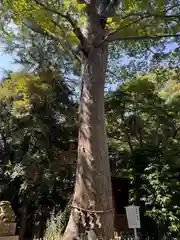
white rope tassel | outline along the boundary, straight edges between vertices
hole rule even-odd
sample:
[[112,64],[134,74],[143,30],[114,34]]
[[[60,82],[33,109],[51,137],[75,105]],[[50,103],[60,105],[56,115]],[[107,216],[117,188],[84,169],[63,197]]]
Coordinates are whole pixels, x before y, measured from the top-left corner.
[[[74,215],[76,219],[85,229],[84,229],[86,233],[88,233],[90,229],[91,230],[95,229],[95,226],[99,227],[97,228],[102,228],[102,225],[100,219],[100,214],[105,212],[107,211],[90,211],[75,207],[74,208]],[[110,211],[109,209],[108,213]]]
[[95,215],[97,220],[96,221],[97,226],[100,228],[101,228],[102,224],[101,226],[100,217],[100,216],[96,214]]
[[85,222],[86,217],[85,212],[84,214],[81,210],[81,217],[82,221],[81,222],[84,228],[85,226],[86,228],[86,220]]
[[75,217],[78,221],[79,220],[81,215],[81,211],[79,209],[75,208],[74,211]]
[[75,240],[80,240],[82,239],[78,236],[78,238],[77,236]]
[[90,213],[89,216],[89,221],[90,229],[93,230],[95,226],[93,217]]

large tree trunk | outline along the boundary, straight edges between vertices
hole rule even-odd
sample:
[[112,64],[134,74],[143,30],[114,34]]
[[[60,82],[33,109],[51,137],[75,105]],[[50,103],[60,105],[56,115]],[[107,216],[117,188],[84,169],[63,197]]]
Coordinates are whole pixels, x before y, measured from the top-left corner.
[[[81,239],[89,239],[93,240],[98,239],[108,240],[113,239],[113,215],[111,181],[111,177],[108,156],[106,132],[105,124],[104,105],[104,86],[108,55],[108,47],[106,44],[102,44],[97,47],[91,46],[88,52],[88,55],[83,57],[82,81],[82,85],[79,110],[80,123],[79,130],[78,155],[76,179],[75,189],[70,218],[64,235],[64,240]],[[88,26],[85,30],[88,40],[93,34],[92,32],[93,28]],[[101,33],[96,28],[96,34]],[[83,238],[84,234],[88,237]],[[88,24],[92,23],[90,20]],[[93,18],[93,24],[95,21]]]

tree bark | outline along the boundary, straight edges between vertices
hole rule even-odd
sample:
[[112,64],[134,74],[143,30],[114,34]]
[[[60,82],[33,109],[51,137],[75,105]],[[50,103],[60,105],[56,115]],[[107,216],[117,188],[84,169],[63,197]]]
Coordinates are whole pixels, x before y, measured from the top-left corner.
[[[113,214],[112,199],[111,178],[109,161],[108,156],[107,142],[104,109],[104,86],[108,55],[108,47],[105,43],[97,47],[90,46],[88,53],[88,55],[83,57],[82,78],[82,84],[79,108],[80,125],[79,128],[78,155],[75,190],[70,218],[63,238],[64,240],[81,239],[86,239],[93,240],[98,239],[108,240],[113,239]],[[85,30],[88,40],[93,36],[98,35],[100,31],[93,32],[94,28],[89,26]],[[87,24],[94,24],[95,18],[94,18],[92,23],[92,18]],[[85,238],[82,236],[86,235]]]
[[23,240],[24,238],[25,233],[26,229],[27,215],[27,208],[26,204],[24,204],[21,209],[20,224],[20,225],[19,240]]

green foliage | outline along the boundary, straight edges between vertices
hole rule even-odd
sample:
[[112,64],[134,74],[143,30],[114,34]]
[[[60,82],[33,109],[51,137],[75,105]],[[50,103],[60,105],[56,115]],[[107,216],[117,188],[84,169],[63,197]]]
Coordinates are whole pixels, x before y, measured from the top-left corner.
[[180,196],[179,179],[179,166],[172,165],[172,161],[166,161],[160,158],[156,160],[154,164],[150,163],[144,170],[144,174],[141,176],[144,181],[143,187],[145,192],[141,200],[145,202],[147,210],[146,209],[146,214],[154,220],[158,226],[159,236],[163,236],[165,232],[166,234],[170,233],[172,237],[180,237],[180,227],[179,223],[180,215],[180,209],[178,204],[178,200]]
[[[180,136],[179,127],[179,107],[177,103],[180,97],[176,94],[176,88],[167,87],[169,82],[173,80],[175,85],[178,84],[179,75],[175,69],[158,69],[150,74],[141,74],[121,85],[113,92],[107,94],[106,112],[110,151],[114,147],[115,156],[111,155],[111,162],[115,161],[118,168],[116,169],[129,178],[131,182],[131,186],[129,198],[130,203],[134,203],[140,205],[141,209],[142,231],[154,239],[160,239],[165,235],[171,237],[179,238],[179,228],[180,214],[178,200],[180,196],[179,181],[179,175],[180,165],[179,158],[180,154],[179,147]],[[162,97],[162,91],[167,93],[172,90],[171,94],[164,94]],[[152,229],[148,228],[151,223]],[[119,154],[119,159],[116,155]]]
[[[125,0],[120,4],[118,0],[116,4],[109,3],[108,1],[96,2],[96,9],[100,16],[104,18],[105,13],[107,20],[105,26],[106,29],[111,30],[107,34],[106,38],[118,30],[119,32],[120,39],[124,39],[131,36],[130,40],[136,39],[138,37],[150,36],[155,37],[158,35],[167,35],[172,34],[172,36],[178,33],[179,3],[167,1],[166,2],[158,0],[152,3],[151,1],[129,1]],[[78,43],[82,40],[77,29],[83,26],[87,19],[86,11],[89,4],[84,3],[82,4],[75,0],[71,1],[63,1],[63,3],[55,1],[50,1],[46,0],[42,2],[38,1],[14,0],[13,1],[5,0],[3,2],[3,6],[8,12],[10,18],[16,23],[21,26],[27,20],[36,25],[36,30],[42,33],[43,32],[63,42],[64,40],[67,42]]]
[[47,222],[46,231],[45,229],[44,239],[47,240],[60,240],[63,233],[67,224],[70,212],[71,207],[69,202],[63,212],[58,212],[60,213],[56,214],[53,212],[52,212],[50,217],[48,221]]
[[1,89],[5,93],[3,90],[8,89],[9,95],[5,94],[0,101],[1,111],[2,116],[1,121],[0,135],[1,139],[0,145],[1,149],[1,162],[3,169],[1,183],[3,187],[1,193],[0,198],[17,201],[19,205],[14,205],[19,214],[25,203],[25,205],[29,212],[27,217],[31,219],[31,224],[34,225],[40,221],[46,221],[52,208],[59,209],[63,209],[73,186],[72,175],[74,171],[74,161],[76,157],[74,150],[76,146],[76,136],[77,128],[74,121],[75,111],[75,106],[71,98],[71,92],[70,90],[59,74],[48,69],[40,72],[37,77],[30,74],[18,73],[11,74],[9,80],[5,80],[2,84]]

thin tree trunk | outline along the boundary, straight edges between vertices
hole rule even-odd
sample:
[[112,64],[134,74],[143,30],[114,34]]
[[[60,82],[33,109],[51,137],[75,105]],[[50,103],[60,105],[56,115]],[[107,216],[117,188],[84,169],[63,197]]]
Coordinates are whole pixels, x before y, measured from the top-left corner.
[[[82,86],[79,110],[80,119],[77,169],[75,190],[72,207],[70,218],[64,235],[64,240],[79,239],[86,239],[93,240],[98,239],[108,240],[113,239],[113,212],[112,201],[111,178],[107,146],[107,142],[104,111],[104,85],[108,54],[108,49],[107,45],[101,45],[99,48],[91,48],[88,54],[88,58],[84,57],[82,79]],[[86,238],[81,237],[84,233],[88,233]]]
[[27,206],[25,205],[23,205],[21,210],[20,225],[19,240],[23,240],[24,238],[24,237],[26,230],[27,215]]

